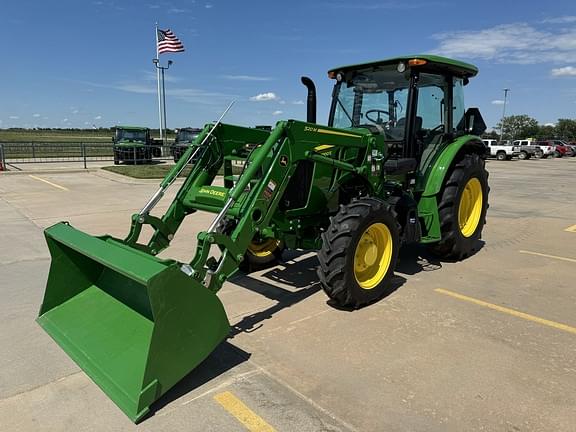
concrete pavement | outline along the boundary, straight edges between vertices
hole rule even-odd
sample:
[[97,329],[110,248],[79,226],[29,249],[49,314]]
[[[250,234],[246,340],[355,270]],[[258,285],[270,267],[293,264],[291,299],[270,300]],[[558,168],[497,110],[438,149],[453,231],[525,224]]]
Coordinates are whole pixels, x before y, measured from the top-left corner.
[[[576,422],[576,333],[576,294],[573,273],[576,263],[576,233],[565,230],[576,224],[576,189],[570,184],[576,170],[576,158],[501,162],[489,161],[491,196],[483,249],[462,263],[440,263],[419,246],[403,249],[395,283],[397,290],[376,304],[351,313],[330,307],[315,277],[315,254],[285,253],[286,262],[276,267],[233,279],[219,293],[234,328],[229,339],[155,406],[153,415],[136,428],[33,321],[41,301],[50,260],[40,230],[62,219],[91,234],[126,235],[130,217],[154,191],[158,181],[136,181],[101,173],[37,175],[49,183],[25,175],[0,177],[0,273],[0,312],[4,322],[0,333],[0,423],[9,431],[52,430],[136,430],[239,431],[247,429],[217,398],[228,391],[276,431],[572,431]],[[209,225],[213,215],[198,213],[185,222],[165,256],[183,260],[192,258],[195,234]],[[162,212],[170,201],[170,194],[157,209]]]

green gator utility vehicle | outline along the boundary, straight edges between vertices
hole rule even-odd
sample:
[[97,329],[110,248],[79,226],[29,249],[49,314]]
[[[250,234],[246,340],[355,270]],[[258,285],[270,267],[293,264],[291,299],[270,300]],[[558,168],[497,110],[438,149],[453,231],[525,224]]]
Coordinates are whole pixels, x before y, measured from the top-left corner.
[[186,151],[190,145],[197,137],[201,133],[202,129],[188,127],[179,129],[176,134],[175,140],[171,147],[171,153],[173,157],[175,162],[178,162],[181,157]]
[[123,161],[127,163],[139,164],[150,163],[153,157],[157,157],[161,156],[161,142],[155,140],[150,136],[150,128],[130,126],[115,126],[115,134],[112,140],[114,144],[113,148],[114,158],[114,164],[116,165]]
[[[443,259],[460,260],[477,251],[488,204],[488,174],[484,166],[485,148],[479,137],[486,127],[477,108],[464,109],[464,87],[478,71],[473,65],[437,56],[415,55],[335,68],[327,73],[334,83],[328,125],[317,124],[315,86],[309,78],[301,79],[308,89],[308,121],[279,121],[271,131],[219,123],[208,124],[183,155],[142,210],[133,216],[130,231],[125,239],[107,236],[93,237],[61,222],[45,230],[52,260],[47,287],[38,322],[132,420],[139,421],[154,402],[209,355],[229,335],[229,322],[216,292],[243,265],[247,268],[272,262],[284,248],[318,251],[318,276],[325,293],[337,305],[353,309],[371,303],[389,293],[400,246],[410,243],[424,243]],[[188,263],[156,257],[169,246],[183,220],[200,210],[216,215],[211,225],[197,236],[196,254]],[[190,160],[196,161],[164,215],[150,213]],[[154,234],[145,241],[139,240],[144,225],[151,226]],[[240,175],[233,175],[232,161],[243,161],[245,167]],[[221,168],[224,173],[223,186],[213,185]]]

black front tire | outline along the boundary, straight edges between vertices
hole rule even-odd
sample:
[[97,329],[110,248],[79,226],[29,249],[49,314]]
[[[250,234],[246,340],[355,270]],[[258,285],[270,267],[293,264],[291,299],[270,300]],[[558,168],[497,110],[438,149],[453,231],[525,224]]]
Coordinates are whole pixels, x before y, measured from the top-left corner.
[[[318,274],[322,286],[325,292],[338,306],[348,308],[357,308],[377,300],[391,292],[391,281],[397,261],[400,244],[399,235],[399,226],[395,212],[386,202],[375,198],[364,197],[353,201],[349,204],[341,207],[339,211],[331,220],[330,228],[322,234],[323,245],[318,254],[319,263]],[[375,224],[384,224],[389,230],[392,249],[390,261],[384,274],[376,286],[368,289],[362,288],[357,279],[355,271],[355,257],[359,243],[367,229]]]
[[[479,250],[482,230],[484,226],[488,204],[489,187],[488,182],[488,173],[485,168],[485,161],[478,154],[467,154],[455,164],[443,188],[439,202],[439,215],[442,238],[440,242],[431,245],[431,251],[441,258],[449,260],[462,260],[472,255]],[[468,236],[464,235],[459,224],[459,209],[465,187],[472,178],[476,178],[480,183],[482,194],[482,206],[479,221],[473,233]]]
[[506,160],[507,157],[505,152],[498,152],[496,156],[496,158],[498,161],[502,161]]

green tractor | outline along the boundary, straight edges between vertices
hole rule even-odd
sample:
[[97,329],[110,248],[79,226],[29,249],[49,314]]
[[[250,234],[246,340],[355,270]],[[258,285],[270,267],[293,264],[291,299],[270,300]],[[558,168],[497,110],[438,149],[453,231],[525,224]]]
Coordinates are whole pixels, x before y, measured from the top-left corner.
[[[333,97],[327,126],[317,124],[315,86],[309,78],[301,78],[308,89],[308,121],[280,121],[271,131],[216,123],[206,125],[140,212],[133,215],[127,238],[92,237],[62,221],[44,231],[52,258],[47,287],[38,322],[131,419],[138,422],[149,410],[150,405],[200,363],[229,335],[230,326],[222,304],[216,294],[223,284],[242,267],[248,269],[273,263],[285,248],[318,251],[318,273],[322,288],[335,305],[355,309],[376,301],[388,293],[401,246],[410,243],[427,244],[440,258],[459,261],[477,251],[488,207],[488,174],[485,168],[485,148],[480,138],[486,127],[477,108],[464,109],[463,89],[478,70],[472,65],[433,55],[414,55],[331,69],[328,74],[334,81]],[[156,257],[170,244],[183,220],[200,210],[216,215],[210,226],[198,234],[195,256],[187,263]],[[190,160],[191,169],[164,215],[151,215],[151,211]],[[154,233],[148,241],[139,241],[143,226],[150,225]],[[239,176],[231,165],[240,160],[245,167]],[[223,169],[223,186],[213,183]]]
[[121,162],[136,164],[146,164],[151,162],[153,157],[160,157],[162,151],[161,147],[162,143],[156,140],[151,137],[149,128],[132,126],[115,126],[115,134],[112,140],[114,144],[113,148],[114,164],[117,165]]

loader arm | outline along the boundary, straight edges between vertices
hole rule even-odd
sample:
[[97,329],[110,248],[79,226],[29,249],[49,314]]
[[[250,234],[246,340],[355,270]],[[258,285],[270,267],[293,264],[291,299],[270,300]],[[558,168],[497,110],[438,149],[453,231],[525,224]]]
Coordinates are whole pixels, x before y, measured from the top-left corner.
[[[378,143],[372,135],[363,131],[344,131],[296,121],[280,122],[271,132],[220,124],[204,145],[199,146],[209,132],[211,125],[207,126],[163,181],[162,185],[168,184],[195,151],[198,155],[190,173],[184,181],[165,214],[160,218],[145,214],[133,215],[130,233],[125,240],[125,244],[155,255],[168,246],[185,217],[199,210],[218,213],[211,226],[198,234],[196,253],[190,263],[181,265],[182,271],[214,292],[220,289],[224,281],[237,271],[247,249],[256,235],[273,232],[271,222],[278,210],[280,201],[300,161],[306,160],[331,167],[336,172],[351,172],[371,178],[375,186],[380,184],[381,170],[373,167],[372,150],[382,156],[385,151],[383,142]],[[361,163],[348,163],[332,156],[339,149],[356,149]],[[150,224],[156,230],[147,245],[137,243],[143,224]],[[242,160],[244,155],[245,166],[240,176],[234,176],[229,165],[230,160]],[[224,167],[224,182],[229,188],[212,185],[221,167]],[[212,256],[215,250],[219,252],[219,257]]]

